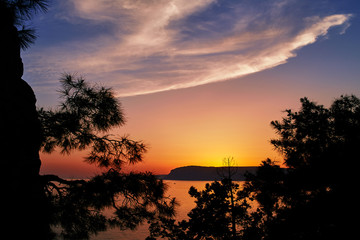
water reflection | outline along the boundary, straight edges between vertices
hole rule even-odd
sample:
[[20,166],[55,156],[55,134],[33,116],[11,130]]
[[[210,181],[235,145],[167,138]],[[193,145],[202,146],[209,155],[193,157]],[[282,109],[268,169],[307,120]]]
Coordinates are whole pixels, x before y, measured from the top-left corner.
[[[187,215],[196,205],[193,198],[187,193],[192,185],[199,190],[204,190],[207,183],[211,183],[211,181],[187,181],[167,180],[163,180],[169,187],[167,193],[170,197],[175,197],[180,205],[176,210],[176,216],[177,220],[185,220],[189,218]],[[149,234],[148,228],[148,224],[143,224],[133,231],[130,230],[120,231],[117,229],[111,229],[105,232],[102,232],[97,235],[92,237],[91,240],[116,240],[120,239],[129,240],[144,240]],[[244,181],[239,182],[235,182],[242,186]],[[109,211],[108,214],[112,214]]]

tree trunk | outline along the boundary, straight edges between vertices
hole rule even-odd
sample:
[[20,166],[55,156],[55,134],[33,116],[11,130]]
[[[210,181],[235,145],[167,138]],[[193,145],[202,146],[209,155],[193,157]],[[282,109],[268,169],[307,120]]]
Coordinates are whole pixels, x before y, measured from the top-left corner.
[[235,217],[236,219],[235,213],[234,200],[232,188],[232,181],[233,180],[229,179],[229,186],[230,184],[229,189],[230,193],[231,209],[231,213],[232,229],[233,239],[236,239],[236,224]]

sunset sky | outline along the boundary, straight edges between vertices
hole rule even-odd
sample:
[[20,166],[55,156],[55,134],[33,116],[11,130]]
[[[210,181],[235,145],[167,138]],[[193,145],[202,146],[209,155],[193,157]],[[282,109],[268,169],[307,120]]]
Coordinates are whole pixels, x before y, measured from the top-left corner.
[[[299,99],[305,96],[326,106],[342,94],[354,94],[360,97],[360,1],[356,0],[226,0],[154,0],[150,1],[120,0],[58,0],[51,2],[48,13],[35,16],[32,26],[36,28],[38,37],[34,46],[22,53],[25,69],[24,79],[33,87],[40,107],[56,107],[59,101],[57,91],[60,87],[59,80],[63,72],[80,74],[90,82],[113,88],[123,107],[128,122],[125,126],[111,133],[122,135],[128,134],[134,139],[143,141],[149,146],[144,162],[128,169],[166,174],[173,168],[188,165],[221,166],[223,158],[233,156],[239,166],[255,166],[268,157],[281,162],[282,158],[273,149],[268,140],[275,137],[269,121],[281,119],[284,115],[282,111],[289,108],[296,110],[300,107]],[[82,162],[85,152],[75,152],[68,156],[42,154],[42,172],[58,174],[67,177],[85,177],[101,171]]]

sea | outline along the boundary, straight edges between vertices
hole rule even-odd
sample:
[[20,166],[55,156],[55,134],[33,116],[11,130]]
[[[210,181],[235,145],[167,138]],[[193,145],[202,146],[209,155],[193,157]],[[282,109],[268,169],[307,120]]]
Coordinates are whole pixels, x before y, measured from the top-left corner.
[[[195,199],[190,196],[188,192],[191,186],[195,187],[199,190],[204,190],[206,183],[209,183],[209,181],[189,181],[167,180],[163,181],[168,185],[167,196],[175,197],[179,205],[177,208],[176,216],[177,220],[182,221],[180,220],[188,219],[187,213],[195,207]],[[144,240],[149,234],[148,227],[147,223],[143,225],[139,226],[136,230],[132,231],[131,230],[121,231],[118,229],[111,229],[107,231],[98,233],[96,236],[92,236],[90,240]]]

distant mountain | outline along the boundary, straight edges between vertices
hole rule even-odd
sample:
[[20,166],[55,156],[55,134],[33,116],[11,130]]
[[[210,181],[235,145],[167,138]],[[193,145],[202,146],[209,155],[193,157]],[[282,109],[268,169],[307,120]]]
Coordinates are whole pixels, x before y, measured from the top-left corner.
[[[228,167],[213,167],[191,166],[187,166],[185,167],[181,167],[173,169],[168,175],[161,176],[162,179],[167,180],[179,180],[200,181],[209,181],[222,180],[223,176],[227,176]],[[231,180],[240,181],[246,180],[245,179],[244,175],[246,172],[255,173],[258,167],[254,167],[231,167],[230,171],[234,174]]]

